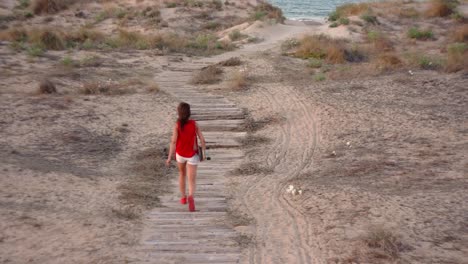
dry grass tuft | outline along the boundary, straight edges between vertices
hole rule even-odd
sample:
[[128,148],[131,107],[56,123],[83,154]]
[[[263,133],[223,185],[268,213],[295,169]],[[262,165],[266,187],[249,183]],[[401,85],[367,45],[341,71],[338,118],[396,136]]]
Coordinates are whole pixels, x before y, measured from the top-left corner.
[[33,12],[36,14],[50,14],[55,13],[68,8],[68,7],[76,2],[75,0],[35,0],[32,4]]
[[456,5],[456,1],[452,0],[432,0],[429,5],[428,9],[426,11],[426,15],[429,17],[444,17],[448,16],[452,14]]
[[380,226],[376,226],[369,229],[367,234],[363,237],[363,241],[371,250],[372,256],[379,258],[384,258],[395,259],[399,257],[399,254],[402,247],[402,244],[396,234],[390,230]]
[[244,71],[235,71],[232,75],[229,81],[229,88],[232,90],[237,91],[246,90],[248,86],[248,82],[247,73]]
[[281,9],[272,5],[269,3],[262,3],[258,5],[257,5],[254,10],[253,19],[257,20],[261,20],[266,17],[269,19],[272,19],[279,23],[283,23],[285,19],[285,17],[284,17]]
[[[164,156],[168,157],[163,148],[148,148],[135,155],[134,162],[130,169],[131,175],[134,175],[125,183],[120,186],[121,194],[119,198],[126,204],[137,205],[147,208],[155,207],[160,205],[158,196],[166,190],[170,173],[169,169],[166,169],[164,162]],[[159,144],[153,144],[156,146]]]
[[371,9],[368,3],[350,3],[349,4],[345,4],[337,7],[336,10],[330,13],[328,19],[331,21],[337,21],[341,18],[345,18],[349,16],[368,14],[370,14],[371,13]]
[[19,27],[15,27],[7,30],[0,31],[0,40],[9,41],[16,41],[20,42],[25,41],[28,37],[28,32],[23,28]]
[[274,171],[273,170],[272,168],[264,167],[259,166],[259,164],[255,162],[250,162],[252,163],[244,163],[242,164],[237,168],[232,171],[231,170],[232,175],[245,175],[266,174],[270,174]]
[[272,139],[262,136],[255,136],[257,135],[248,134],[247,136],[238,140],[243,146],[243,147],[248,148],[254,147],[261,144],[265,144],[270,142],[271,140]]
[[378,67],[383,70],[392,70],[400,67],[403,63],[399,57],[396,54],[392,53],[385,53],[387,54],[383,54],[378,57],[376,62]]
[[121,206],[123,207],[116,208],[112,208],[111,211],[113,215],[120,219],[127,220],[127,221],[140,219],[141,217],[141,211],[136,208],[132,206]]
[[313,58],[318,59],[322,59],[329,63],[333,63],[333,64],[345,62],[345,48],[343,42],[339,40],[333,39],[323,35],[307,36],[301,39],[294,53],[295,56],[301,58],[306,59]]
[[49,28],[45,28],[43,29],[35,30],[30,32],[30,36],[31,42],[45,49],[54,50],[63,50],[65,47],[65,45],[63,37],[63,33],[56,29]]
[[209,66],[204,68],[196,73],[192,78],[191,82],[194,84],[213,84],[218,82],[221,81],[221,76],[223,72],[222,68],[216,65],[211,65]]
[[50,94],[57,93],[56,87],[55,86],[50,80],[46,79],[42,81],[41,81],[38,88],[38,93],[41,94]]
[[449,37],[452,40],[456,42],[468,42],[468,24],[464,24],[455,28],[451,33]]
[[238,66],[242,64],[242,60],[241,62],[240,58],[236,57],[231,57],[233,58],[230,58],[226,60],[219,63],[217,63],[221,66],[231,67],[232,66]]
[[360,15],[370,11],[370,7],[369,4],[365,3],[351,3],[349,4],[345,4],[340,6],[336,8],[336,12],[342,17]]
[[120,95],[129,94],[134,92],[134,90],[127,87],[117,82],[108,81],[98,82],[100,81],[96,81],[92,82],[88,82],[84,83],[80,91],[81,94],[90,95],[96,95],[100,94],[107,95]]
[[462,70],[468,70],[468,44],[464,43],[455,43],[450,45],[449,45],[447,49],[447,59],[445,67],[446,67],[446,71],[451,72],[456,72]]
[[367,33],[367,37],[368,41],[372,43],[374,47],[374,50],[378,52],[385,52],[394,50],[394,48],[393,44],[390,39],[385,36],[382,32],[376,31],[371,31]]
[[158,93],[160,90],[160,88],[158,84],[156,83],[151,83],[147,86],[146,90],[151,93]]

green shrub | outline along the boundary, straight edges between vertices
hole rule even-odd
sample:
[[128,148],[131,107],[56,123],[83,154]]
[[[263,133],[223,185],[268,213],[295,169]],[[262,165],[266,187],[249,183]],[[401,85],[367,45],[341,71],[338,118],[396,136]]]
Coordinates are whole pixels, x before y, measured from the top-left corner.
[[173,2],[167,2],[166,5],[167,8],[173,8],[177,7],[177,3]]
[[263,20],[267,14],[266,12],[262,11],[258,11],[254,12],[254,13],[252,17],[253,17],[253,20]]
[[378,24],[378,20],[377,17],[369,13],[366,13],[362,15],[361,18],[363,20],[370,24]]
[[440,68],[441,64],[440,60],[433,57],[425,56],[421,56],[419,59],[418,63],[421,69],[428,70],[434,70]]
[[408,37],[411,38],[420,40],[424,40],[433,39],[433,32],[429,29],[425,30],[421,30],[416,27],[413,27],[408,30]]
[[335,11],[334,11],[330,13],[328,19],[330,21],[336,21],[340,18],[339,14]]
[[43,55],[45,51],[44,50],[43,48],[37,45],[33,45],[27,48],[27,54],[33,57],[38,57]]
[[61,60],[61,64],[67,67],[72,67],[76,65],[77,64],[70,56],[66,56]]
[[318,68],[322,67],[323,63],[324,62],[320,59],[313,58],[309,58],[308,61],[308,67],[313,68]]
[[318,82],[324,81],[326,80],[326,76],[322,73],[318,73],[314,76],[314,80]]
[[335,28],[339,26],[340,25],[336,22],[332,22],[334,23],[331,23],[329,27],[331,28]]
[[28,8],[30,5],[30,0],[20,0],[17,2],[19,2],[17,7],[23,9]]
[[349,25],[350,21],[348,18],[340,18],[339,20],[339,24],[344,25]]
[[232,30],[234,31],[230,32],[229,37],[232,41],[240,40],[241,39],[247,37],[238,30]]

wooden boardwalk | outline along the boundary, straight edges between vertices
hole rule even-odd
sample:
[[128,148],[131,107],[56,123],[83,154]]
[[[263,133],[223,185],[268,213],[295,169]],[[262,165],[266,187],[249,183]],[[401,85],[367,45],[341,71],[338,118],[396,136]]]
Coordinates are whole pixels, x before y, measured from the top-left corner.
[[232,103],[220,96],[198,91],[196,87],[189,84],[193,72],[205,66],[205,63],[184,63],[177,67],[177,63],[171,63],[166,70],[155,77],[162,91],[190,104],[192,108],[192,118],[197,120],[203,131],[209,148],[208,154],[213,160],[200,163],[198,170],[197,187],[195,195],[196,212],[188,212],[188,205],[181,205],[179,201],[180,197],[177,180],[177,174],[173,175],[173,190],[167,195],[160,197],[163,207],[154,209],[147,214],[145,220],[145,226],[142,251],[146,257],[145,263],[238,263],[241,249],[236,242],[237,233],[227,223],[226,176],[229,171],[239,166],[243,156],[242,150],[237,149],[240,145],[237,139],[244,137],[246,133],[241,131],[244,120],[244,113]]

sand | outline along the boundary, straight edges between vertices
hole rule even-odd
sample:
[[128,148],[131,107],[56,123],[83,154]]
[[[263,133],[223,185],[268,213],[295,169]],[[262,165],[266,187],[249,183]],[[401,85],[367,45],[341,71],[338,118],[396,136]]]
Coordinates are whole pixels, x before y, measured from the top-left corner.
[[[99,65],[71,70],[56,65],[64,52],[48,52],[46,56],[32,60],[23,53],[16,54],[4,42],[0,46],[2,73],[0,97],[0,189],[0,263],[122,263],[140,258],[134,254],[143,237],[156,234],[144,234],[145,219],[140,216],[150,209],[122,198],[123,190],[144,174],[133,165],[148,150],[159,150],[167,143],[178,100],[154,88],[151,82],[155,72],[170,69],[173,64],[183,66],[184,61],[214,63],[232,57],[241,57],[242,65],[224,69],[223,82],[213,85],[199,85],[198,90],[223,96],[246,110],[256,129],[250,129],[243,151],[245,156],[239,169],[233,171],[226,184],[229,200],[230,223],[241,236],[242,263],[463,263],[467,257],[466,215],[467,205],[466,77],[462,72],[452,74],[415,69],[410,73],[404,70],[381,74],[355,74],[354,78],[342,78],[317,82],[303,60],[282,55],[281,42],[307,34],[321,33],[357,41],[359,34],[341,27],[330,29],[327,24],[288,22],[283,25],[266,22],[254,22],[240,31],[262,41],[242,44],[239,49],[209,58],[187,57],[181,54],[163,55],[157,51],[104,52],[83,51],[72,55],[76,58],[99,55],[103,62]],[[125,90],[120,94],[83,95],[79,91],[85,78],[124,85]],[[51,71],[60,92],[55,95],[39,95],[34,92],[45,71]],[[370,246],[371,237],[380,231],[390,240],[396,255],[389,256],[388,251]],[[247,73],[248,89],[233,90],[230,86],[230,75],[239,71]],[[164,19],[177,28],[187,27],[173,10],[162,11]],[[292,195],[286,191],[290,184],[301,190],[302,194]],[[115,25],[99,24],[103,30],[112,31]],[[13,6],[9,2],[1,7],[4,13]],[[165,157],[156,151],[151,158]],[[432,50],[437,44],[430,43],[426,45]]]

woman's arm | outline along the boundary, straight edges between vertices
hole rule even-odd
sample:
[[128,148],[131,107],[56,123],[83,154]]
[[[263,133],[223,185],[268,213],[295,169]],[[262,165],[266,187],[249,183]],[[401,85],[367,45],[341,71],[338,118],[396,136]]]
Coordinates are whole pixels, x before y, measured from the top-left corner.
[[200,139],[201,146],[204,152],[206,149],[206,144],[205,139],[200,128],[199,127],[197,123],[196,126],[196,132],[198,136]]
[[178,134],[177,129],[177,125],[175,125],[173,131],[173,133],[170,144],[169,149],[168,157],[166,161],[166,165],[169,166],[172,158],[174,154],[177,138]]

